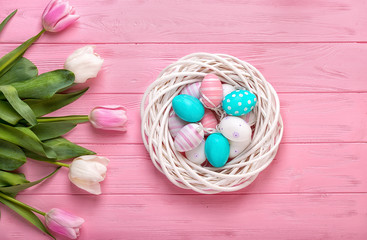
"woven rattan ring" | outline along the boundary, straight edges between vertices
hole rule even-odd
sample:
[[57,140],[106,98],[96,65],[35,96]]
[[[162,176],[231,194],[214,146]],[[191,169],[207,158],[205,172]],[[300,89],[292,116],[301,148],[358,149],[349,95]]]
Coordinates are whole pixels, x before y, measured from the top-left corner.
[[[235,191],[244,188],[253,182],[260,172],[264,170],[272,161],[276,155],[283,132],[283,124],[280,112],[279,100],[276,92],[257,69],[248,63],[229,55],[221,54],[195,53],[184,57],[164,69],[157,78],[148,88],[143,97],[141,105],[141,131],[144,144],[155,167],[165,175],[176,186],[186,189],[191,189],[199,193],[210,194]],[[169,115],[172,110],[172,100],[186,85],[202,80],[207,73],[212,73],[218,76],[223,83],[231,84],[238,89],[247,89],[257,96],[258,102],[252,113],[252,118],[251,122],[253,135],[250,145],[239,155],[220,168],[215,168],[208,165],[204,166],[193,163],[187,159],[185,155],[175,150],[174,141],[168,129],[168,121]],[[223,111],[219,109],[218,118],[225,116]]]

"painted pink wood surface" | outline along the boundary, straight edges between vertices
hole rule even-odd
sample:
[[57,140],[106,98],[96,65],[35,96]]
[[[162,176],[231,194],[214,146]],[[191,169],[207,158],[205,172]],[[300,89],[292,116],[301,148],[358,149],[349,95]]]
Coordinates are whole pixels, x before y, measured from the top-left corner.
[[[259,44],[252,44],[132,44],[98,44],[96,49],[105,59],[104,66],[99,78],[88,84],[91,88],[89,93],[143,93],[148,83],[154,80],[163,68],[185,55],[195,52],[215,52],[231,54],[250,63],[259,69],[272,84],[278,92],[367,92],[366,76],[367,72],[365,65],[367,61],[367,45],[356,43],[335,43],[331,44],[323,43],[319,44],[311,43],[293,43]],[[83,44],[37,44],[28,51],[27,55],[39,68],[41,73],[56,68],[62,68],[65,58],[76,49],[83,46]],[[0,51],[0,56],[18,46],[13,44],[4,44]],[[121,81],[125,84],[122,89]]]
[[[189,1],[175,0],[95,0],[93,1],[72,1],[77,10],[82,17],[76,26],[60,34],[47,36],[40,42],[58,42],[81,43],[91,42],[106,43],[113,43],[188,42],[282,42],[361,41],[367,41],[367,34],[365,27],[367,23],[366,6],[365,0],[309,0],[305,1],[283,0],[249,0],[245,1],[225,0],[193,0]],[[19,17],[13,21],[14,28],[9,30],[10,34],[1,37],[0,40],[4,42],[13,42],[27,39],[30,33],[39,32],[40,16],[48,0],[27,1],[23,0],[16,0],[8,1],[2,0],[0,7],[0,14],[3,16],[19,7]],[[27,31],[18,31],[26,27]]]
[[[347,239],[365,239],[367,232],[366,224],[367,198],[366,194],[295,194],[219,195],[215,196],[197,195],[105,195],[101,197],[96,196],[66,195],[62,196],[56,195],[20,196],[19,199],[28,202],[32,205],[48,209],[56,205],[94,221],[87,221],[82,231],[82,239],[92,240],[97,239],[120,239],[172,239],[176,240],[197,239],[257,239],[268,240],[299,239],[320,239],[324,240]],[[40,234],[35,228],[24,224],[19,224],[19,220],[12,212],[3,211],[2,221],[7,220],[8,224],[5,229],[0,225],[2,239],[30,239],[45,240],[49,238]],[[73,203],[84,203],[78,205]]]
[[[365,158],[367,151],[364,143],[319,143],[315,144],[283,143],[280,148],[278,155],[270,167],[260,174],[257,180],[247,188],[230,194],[287,193],[366,193],[367,184],[365,171],[367,167],[367,162]],[[81,144],[111,159],[108,175],[103,185],[103,193],[108,194],[165,194],[169,195],[184,194],[193,195],[193,191],[183,190],[175,187],[156,170],[152,164],[148,154],[142,144],[127,144],[99,145],[93,144]],[[26,190],[22,194],[88,194],[71,185],[66,179],[67,169],[62,169],[58,174],[47,182],[32,189]],[[46,175],[55,168],[48,164],[30,161],[22,169],[28,178],[35,180]],[[31,172],[33,168],[37,168],[38,172]]]
[[[367,141],[367,127],[365,123],[366,113],[363,109],[367,104],[367,93],[280,93],[279,96],[281,104],[281,113],[286,126],[282,142],[356,142]],[[123,134],[119,133],[113,133],[107,134],[103,131],[94,130],[89,124],[78,125],[78,130],[70,132],[67,137],[72,140],[81,143],[142,143],[140,131],[140,101],[143,94],[105,94],[86,94],[78,101],[69,106],[65,109],[52,115],[79,114],[88,114],[92,107],[99,104],[108,104],[119,103],[124,105],[129,108],[129,131]]]
[[[97,44],[96,50],[105,60],[103,68],[98,77],[82,85],[91,87],[90,91],[78,101],[56,113],[60,115],[87,114],[97,104],[122,104],[129,108],[129,128],[126,134],[97,131],[87,124],[80,125],[65,137],[111,159],[107,178],[103,184],[103,196],[91,196],[71,185],[67,178],[67,169],[63,169],[49,181],[21,193],[19,199],[46,211],[57,206],[86,218],[80,239],[324,239],[367,239],[367,181],[365,157],[367,153],[367,83],[366,78],[367,42],[367,5],[365,0],[315,0],[309,1],[273,0],[227,1],[131,0],[127,1],[115,0],[80,1],[70,0],[82,17],[74,26],[59,34],[47,34],[25,55],[38,66],[41,72],[61,68],[66,57],[76,49],[88,43]],[[232,54],[256,66],[278,91],[285,128],[283,141],[276,159],[248,188],[234,193],[205,196],[173,186],[152,164],[140,138],[140,126],[139,105],[142,94],[163,68],[184,55],[199,51]],[[48,1],[0,0],[0,19],[18,7],[19,12],[0,36],[0,57],[40,30],[40,15]],[[0,239],[45,239],[49,238],[1,205]],[[29,179],[35,180],[49,173],[54,168],[44,163],[30,161],[22,168]]]

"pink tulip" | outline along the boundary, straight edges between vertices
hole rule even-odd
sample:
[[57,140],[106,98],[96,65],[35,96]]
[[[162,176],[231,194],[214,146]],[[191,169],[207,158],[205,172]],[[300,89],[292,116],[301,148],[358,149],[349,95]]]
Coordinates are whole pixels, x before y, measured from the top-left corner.
[[50,2],[45,9],[42,16],[43,21],[42,22],[43,26],[46,31],[53,32],[58,32],[63,30],[76,21],[80,16],[76,14],[75,15],[75,11],[74,7],[70,6],[69,3],[63,0],[51,0]]
[[76,216],[65,211],[57,208],[53,208],[48,213],[47,212],[45,217],[46,221],[46,225],[47,225],[49,229],[57,233],[65,236],[71,239],[76,239],[79,235],[79,231],[81,226],[84,222],[84,219],[80,217]]
[[89,116],[90,121],[95,128],[103,129],[107,130],[126,131],[127,119],[126,110],[123,106],[111,105],[109,106],[99,106],[94,108],[91,112]]

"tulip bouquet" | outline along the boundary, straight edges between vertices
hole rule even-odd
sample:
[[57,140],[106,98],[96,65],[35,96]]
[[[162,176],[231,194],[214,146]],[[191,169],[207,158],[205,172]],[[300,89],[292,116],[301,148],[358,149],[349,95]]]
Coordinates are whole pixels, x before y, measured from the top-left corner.
[[[16,196],[19,192],[42,182],[52,176],[62,167],[69,168],[69,179],[75,185],[93,194],[101,194],[100,182],[104,180],[109,159],[95,155],[96,153],[71,142],[62,137],[79,124],[89,121],[94,127],[103,129],[124,131],[127,120],[126,109],[121,106],[103,106],[94,108],[89,115],[81,115],[48,117],[44,116],[64,107],[80,98],[89,88],[77,91],[71,89],[74,84],[84,82],[90,78],[96,77],[104,61],[94,51],[94,46],[87,46],[77,50],[69,56],[65,63],[64,68],[44,73],[39,75],[37,67],[29,60],[23,56],[29,47],[46,32],[58,32],[66,28],[79,18],[73,7],[63,0],[52,0],[45,9],[42,17],[43,23],[43,28],[37,35],[29,39],[12,51],[0,58],[0,202],[10,208],[45,233],[54,238],[48,229],[73,239],[77,238],[81,226],[84,220],[60,209],[55,208],[46,213],[17,200]],[[27,158],[56,165],[56,169],[46,177],[32,182],[28,181],[18,168],[27,162]],[[13,11],[0,25],[0,34],[4,27],[17,12]],[[46,225],[38,218],[36,214],[44,216]],[[61,161],[73,159],[72,163],[68,164]]]

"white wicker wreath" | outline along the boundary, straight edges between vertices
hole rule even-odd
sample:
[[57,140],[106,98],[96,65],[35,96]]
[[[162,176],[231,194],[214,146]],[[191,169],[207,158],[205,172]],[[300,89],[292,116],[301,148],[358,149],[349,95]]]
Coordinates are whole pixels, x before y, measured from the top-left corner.
[[[276,155],[283,132],[283,124],[280,112],[279,100],[276,92],[257,69],[248,63],[229,55],[221,54],[195,53],[184,57],[164,69],[158,77],[148,88],[143,97],[141,105],[141,131],[144,144],[155,167],[163,173],[176,186],[186,189],[191,189],[200,193],[209,194],[234,191],[244,188],[254,181],[258,174],[270,164]],[[239,155],[220,168],[198,165],[190,161],[181,153],[175,150],[174,141],[168,130],[168,119],[172,106],[172,99],[187,85],[202,80],[207,73],[216,74],[222,82],[230,84],[238,88],[245,88],[257,96],[258,102],[252,113],[255,117],[253,127],[253,137],[250,145]]]

